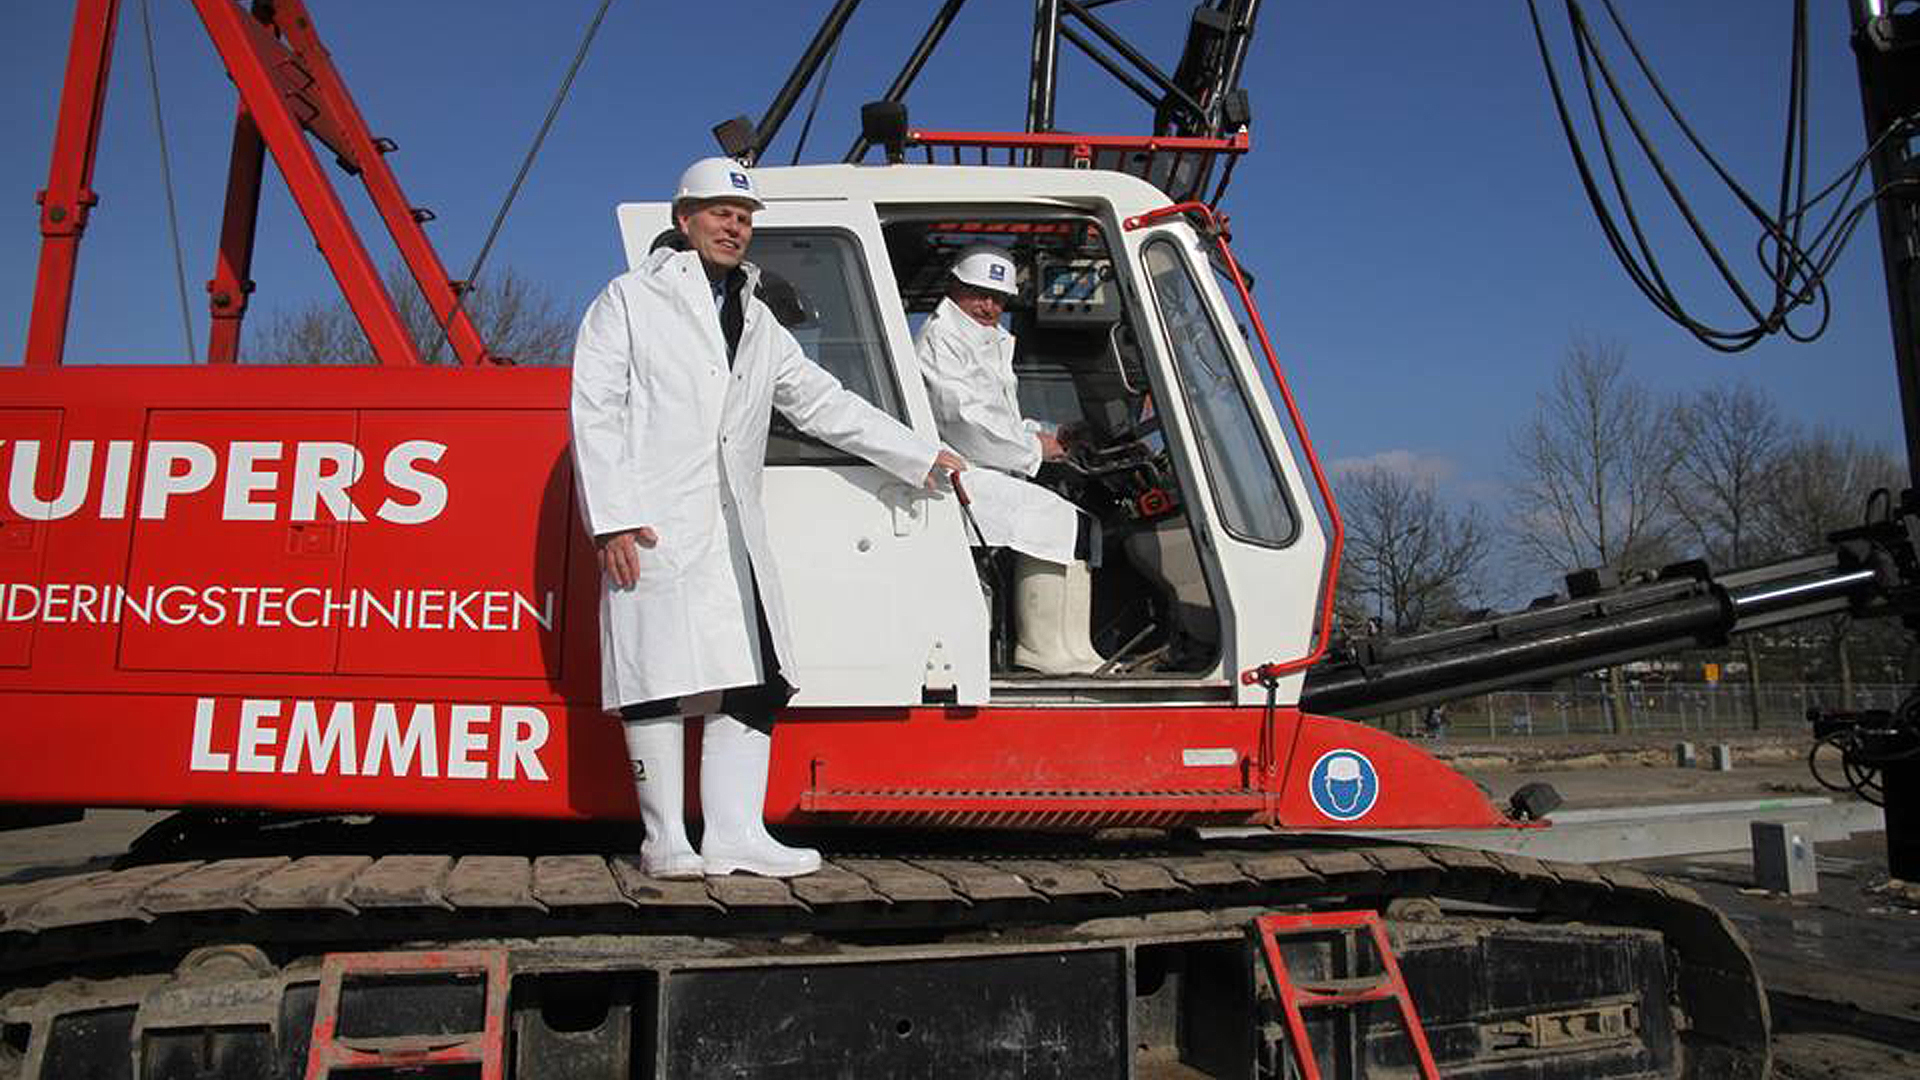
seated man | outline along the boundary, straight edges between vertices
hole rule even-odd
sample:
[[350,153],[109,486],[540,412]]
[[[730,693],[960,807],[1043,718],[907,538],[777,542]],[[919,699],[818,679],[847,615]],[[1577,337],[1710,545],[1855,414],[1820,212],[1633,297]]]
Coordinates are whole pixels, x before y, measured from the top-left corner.
[[1016,294],[1016,267],[1006,251],[988,244],[964,250],[952,267],[947,295],[917,334],[916,350],[941,438],[974,466],[965,480],[981,539],[987,546],[1013,548],[1017,557],[1014,586],[1016,633],[1015,664],[1047,674],[1092,674],[1104,661],[1089,641],[1091,583],[1087,564],[1074,556],[1081,529],[1079,510],[1054,492],[1029,481],[1043,462],[1064,455],[1057,437],[1047,426],[1021,417],[1013,368],[1014,336],[999,325],[1007,299]]

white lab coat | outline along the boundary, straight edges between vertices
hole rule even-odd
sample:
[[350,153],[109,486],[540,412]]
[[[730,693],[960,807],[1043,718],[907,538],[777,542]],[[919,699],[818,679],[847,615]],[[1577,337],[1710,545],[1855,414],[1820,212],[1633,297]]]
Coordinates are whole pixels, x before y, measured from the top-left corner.
[[625,590],[603,577],[600,602],[603,709],[615,713],[621,706],[765,681],[753,605],[755,579],[781,669],[791,684],[803,685],[806,673],[796,670],[781,589],[762,510],[762,477],[772,408],[777,408],[802,431],[866,458],[904,481],[919,484],[930,469],[939,447],[866,402],[805,356],[797,342],[752,292],[759,273],[748,264],[743,331],[731,371],[710,285],[696,253],[662,249],[608,285],[587,310],[575,344],[571,404],[575,470],[586,527],[596,536],[643,526],[657,530],[658,546],[640,549],[638,582]]
[[1053,492],[1023,478],[1036,474],[1043,459],[1037,434],[1044,426],[1021,416],[1013,363],[1015,336],[999,326],[982,326],[949,299],[943,299],[916,337],[916,351],[941,438],[973,466],[962,480],[971,499],[973,517],[987,546],[1013,548],[1033,557],[1062,564],[1073,560],[1078,508]]

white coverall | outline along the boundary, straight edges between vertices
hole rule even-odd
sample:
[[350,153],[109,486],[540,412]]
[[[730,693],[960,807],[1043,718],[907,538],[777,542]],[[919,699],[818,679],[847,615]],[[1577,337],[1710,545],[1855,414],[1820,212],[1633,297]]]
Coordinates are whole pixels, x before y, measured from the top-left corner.
[[1037,559],[1064,565],[1074,560],[1078,508],[1053,492],[1022,478],[1035,475],[1043,459],[1037,434],[1044,426],[1021,416],[1013,367],[1014,336],[998,325],[979,324],[950,299],[943,299],[916,337],[916,350],[940,437],[973,466],[964,477],[974,516],[987,547],[1009,547]]
[[597,536],[648,525],[658,533],[657,546],[639,549],[638,581],[630,590],[605,581],[599,597],[603,709],[764,682],[768,670],[761,656],[754,610],[755,580],[779,664],[789,682],[801,686],[805,672],[796,671],[778,574],[766,531],[761,492],[771,408],[778,408],[800,430],[867,459],[907,483],[920,484],[931,468],[939,447],[860,398],[814,362],[753,292],[759,271],[745,262],[744,326],[731,371],[711,287],[697,254],[662,248],[606,287],[585,314],[574,354],[571,407],[575,470],[585,526]]

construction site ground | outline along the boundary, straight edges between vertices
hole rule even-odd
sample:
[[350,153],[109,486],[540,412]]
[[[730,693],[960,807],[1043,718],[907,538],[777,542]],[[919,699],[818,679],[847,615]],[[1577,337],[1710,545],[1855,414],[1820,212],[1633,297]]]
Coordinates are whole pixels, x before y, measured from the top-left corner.
[[[1777,1077],[1787,1080],[1920,1076],[1920,885],[1888,880],[1882,832],[1864,832],[1818,844],[1819,893],[1792,897],[1755,889],[1749,851],[1703,851],[1636,860],[1633,865],[1690,885],[1734,920],[1755,952],[1773,1004]],[[1567,812],[1707,803],[1749,804],[1769,798],[1845,797],[1817,786],[1805,769],[1806,742],[1783,735],[1718,735],[1693,739],[1702,763],[1690,769],[1677,766],[1673,737],[1537,737],[1508,741],[1463,737],[1423,741],[1424,747],[1451,761],[1501,800],[1530,780],[1552,783],[1564,798]],[[0,833],[0,886],[83,868],[105,867],[161,814],[137,810],[96,810],[74,823]],[[1733,767],[1722,772],[1711,768],[1713,744],[1728,745]]]
[[[1632,865],[1688,884],[1733,919],[1753,948],[1773,1006],[1777,1078],[1784,1080],[1920,1077],[1920,885],[1889,881],[1883,832],[1867,832],[1818,844],[1819,893],[1794,897],[1756,889],[1750,851],[1710,852],[1637,860]],[[1805,739],[1765,734],[1689,736],[1701,764],[1678,768],[1676,737],[1532,737],[1518,742],[1461,737],[1425,743],[1501,799],[1529,780],[1551,782],[1566,800],[1568,810],[1747,801],[1774,796],[1847,798],[1817,785],[1807,770]],[[1712,769],[1712,745],[1729,746],[1732,769]]]

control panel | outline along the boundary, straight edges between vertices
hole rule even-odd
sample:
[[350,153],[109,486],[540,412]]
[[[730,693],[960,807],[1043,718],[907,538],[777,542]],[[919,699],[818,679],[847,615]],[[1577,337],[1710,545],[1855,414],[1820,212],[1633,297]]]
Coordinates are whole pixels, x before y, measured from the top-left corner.
[[1112,263],[1104,258],[1057,258],[1042,255],[1035,266],[1035,320],[1043,326],[1108,325],[1121,319],[1121,302],[1119,290],[1113,279]]

